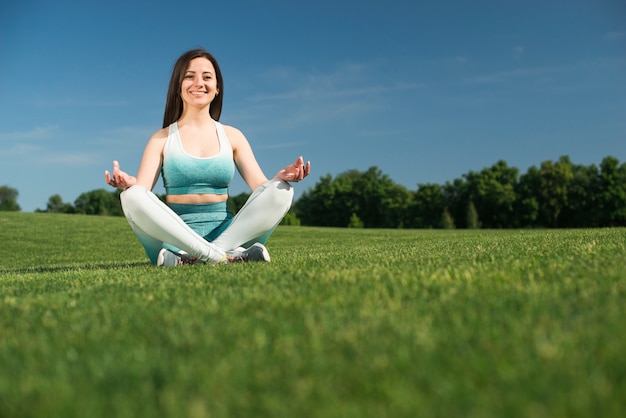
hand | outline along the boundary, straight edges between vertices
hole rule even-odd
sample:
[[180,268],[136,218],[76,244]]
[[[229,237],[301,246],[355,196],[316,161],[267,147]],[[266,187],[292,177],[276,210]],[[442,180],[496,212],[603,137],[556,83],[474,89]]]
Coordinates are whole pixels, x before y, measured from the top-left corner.
[[306,177],[310,172],[310,163],[309,161],[305,164],[302,156],[299,156],[294,163],[286,167],[278,172],[276,176],[279,179],[290,182],[296,182],[300,181]]
[[105,181],[110,185],[117,188],[124,190],[136,184],[137,180],[134,176],[131,176],[124,172],[120,170],[118,161],[113,161],[113,174],[112,177],[108,170],[105,170]]

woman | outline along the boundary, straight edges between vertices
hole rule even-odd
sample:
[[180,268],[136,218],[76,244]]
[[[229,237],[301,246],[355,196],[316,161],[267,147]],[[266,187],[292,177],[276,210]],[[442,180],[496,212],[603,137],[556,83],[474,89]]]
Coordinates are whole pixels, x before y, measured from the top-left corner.
[[[187,51],[176,62],[171,76],[164,115],[163,128],[152,135],[145,148],[137,176],[131,176],[121,170],[117,161],[113,161],[113,173],[105,172],[105,180],[110,185],[124,190],[120,196],[124,214],[146,251],[152,263],[161,266],[172,266],[196,262],[218,264],[245,261],[270,261],[269,254],[263,244],[290,208],[293,197],[293,187],[287,182],[298,182],[310,173],[310,162],[305,163],[301,156],[294,163],[279,171],[273,179],[268,180],[259,166],[245,136],[236,128],[218,123],[221,113],[224,88],[221,72],[216,59],[204,49]],[[235,166],[253,193],[234,218],[227,209],[228,186],[234,176]],[[166,193],[166,205],[151,192],[160,174],[162,175]]]

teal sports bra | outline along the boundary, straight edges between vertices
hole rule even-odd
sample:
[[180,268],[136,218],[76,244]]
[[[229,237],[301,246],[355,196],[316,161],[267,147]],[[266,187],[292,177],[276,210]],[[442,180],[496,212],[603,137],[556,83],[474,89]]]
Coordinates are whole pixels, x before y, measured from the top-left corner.
[[198,194],[227,194],[229,185],[234,176],[235,170],[232,148],[223,127],[219,122],[215,121],[216,130],[218,135],[220,152],[216,155],[204,158],[191,156],[183,149],[177,122],[172,123],[169,127],[169,131],[163,152],[163,162],[161,172],[167,195]]

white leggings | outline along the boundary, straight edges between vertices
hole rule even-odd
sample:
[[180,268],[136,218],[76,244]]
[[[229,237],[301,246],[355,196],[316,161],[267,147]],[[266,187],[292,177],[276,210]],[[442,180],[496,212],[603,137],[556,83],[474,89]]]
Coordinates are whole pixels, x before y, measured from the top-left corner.
[[165,246],[174,246],[203,261],[210,263],[218,263],[224,260],[225,253],[242,245],[266,240],[288,211],[293,199],[293,189],[288,183],[278,179],[272,179],[259,187],[252,193],[245,204],[232,220],[226,229],[210,242],[198,234],[152,192],[141,186],[134,186],[125,190],[120,196],[123,210],[127,220],[143,246],[152,263],[156,264],[158,252]]

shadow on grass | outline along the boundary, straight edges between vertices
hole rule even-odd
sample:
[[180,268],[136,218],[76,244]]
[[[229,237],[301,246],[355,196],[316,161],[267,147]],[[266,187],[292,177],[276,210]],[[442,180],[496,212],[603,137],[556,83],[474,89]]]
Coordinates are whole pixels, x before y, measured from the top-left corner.
[[143,262],[112,263],[110,262],[104,263],[82,264],[78,264],[63,266],[50,266],[32,267],[9,269],[0,269],[0,275],[7,274],[17,274],[40,273],[50,273],[70,271],[91,270],[102,270],[126,268],[152,265],[147,261]]

